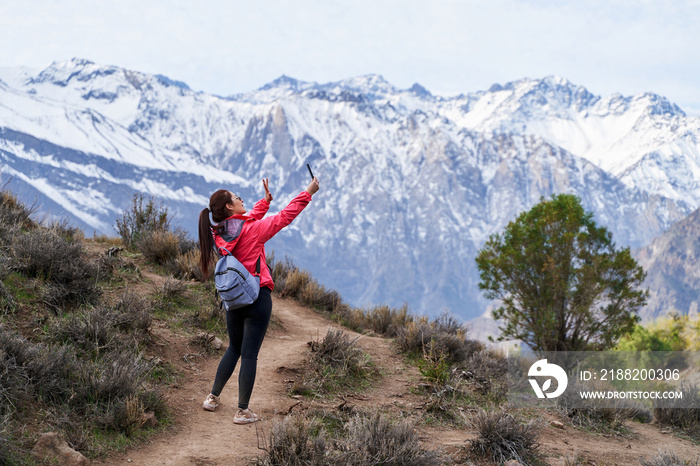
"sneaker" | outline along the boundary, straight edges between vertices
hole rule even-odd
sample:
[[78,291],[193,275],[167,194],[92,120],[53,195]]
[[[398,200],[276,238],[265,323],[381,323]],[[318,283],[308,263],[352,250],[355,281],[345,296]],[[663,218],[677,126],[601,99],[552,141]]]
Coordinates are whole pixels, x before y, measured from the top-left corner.
[[204,409],[210,411],[214,411],[217,407],[219,404],[219,397],[214,395],[210,393],[206,398],[204,401],[203,406]]
[[234,418],[234,424],[246,424],[250,423],[255,422],[259,420],[258,416],[249,409],[241,409],[239,408]]

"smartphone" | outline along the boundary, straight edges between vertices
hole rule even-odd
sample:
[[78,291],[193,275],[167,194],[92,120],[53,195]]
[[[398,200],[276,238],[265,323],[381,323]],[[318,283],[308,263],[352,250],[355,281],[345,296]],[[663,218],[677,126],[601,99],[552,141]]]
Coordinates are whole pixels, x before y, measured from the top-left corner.
[[314,177],[313,173],[309,164],[308,163],[306,164],[309,172],[313,181]]

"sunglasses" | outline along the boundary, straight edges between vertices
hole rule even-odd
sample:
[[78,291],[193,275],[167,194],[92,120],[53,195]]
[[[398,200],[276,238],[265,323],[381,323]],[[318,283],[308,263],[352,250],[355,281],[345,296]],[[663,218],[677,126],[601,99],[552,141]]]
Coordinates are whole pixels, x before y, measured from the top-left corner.
[[243,201],[241,197],[237,195],[233,194],[232,193],[233,198],[234,198],[240,201]]

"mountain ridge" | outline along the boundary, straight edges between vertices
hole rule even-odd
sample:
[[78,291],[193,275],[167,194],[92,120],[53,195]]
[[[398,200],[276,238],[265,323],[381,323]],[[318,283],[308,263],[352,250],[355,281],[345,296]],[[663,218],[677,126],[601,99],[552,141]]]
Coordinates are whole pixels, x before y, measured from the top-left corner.
[[[356,304],[409,302],[416,310],[434,315],[447,308],[466,319],[483,314],[489,304],[479,294],[473,257],[484,240],[543,197],[562,192],[576,193],[620,244],[639,248],[700,206],[700,192],[693,174],[698,168],[700,120],[691,118],[658,95],[598,97],[560,77],[513,81],[495,89],[452,97],[437,96],[414,89],[397,89],[378,74],[321,84],[309,83],[284,76],[254,91],[235,97],[220,97],[194,91],[174,80],[77,59],[42,70],[35,81],[16,78],[23,72],[0,70],[0,79],[15,74],[0,96],[6,104],[0,111],[0,166],[3,172],[25,175],[22,182],[62,205],[75,217],[102,232],[127,207],[133,191],[157,196],[177,211],[176,219],[187,230],[195,233],[194,220],[212,191],[224,186],[251,201],[261,194],[258,178],[270,177],[278,208],[305,186],[308,177],[304,165],[309,162],[322,181],[322,191],[312,205],[315,213],[302,216],[270,246],[282,254],[294,254],[296,262]],[[597,166],[593,154],[611,152],[623,172]]]

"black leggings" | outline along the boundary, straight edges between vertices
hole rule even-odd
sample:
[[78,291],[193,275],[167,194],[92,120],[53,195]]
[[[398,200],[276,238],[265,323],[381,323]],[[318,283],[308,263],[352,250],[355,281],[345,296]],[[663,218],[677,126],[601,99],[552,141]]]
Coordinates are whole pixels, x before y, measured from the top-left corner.
[[230,341],[228,347],[219,364],[211,393],[218,396],[233,373],[240,356],[241,364],[239,375],[239,395],[238,406],[242,409],[247,409],[255,380],[258,354],[270,320],[272,307],[271,292],[269,288],[262,286],[258,299],[253,303],[242,308],[226,312],[227,327]]

